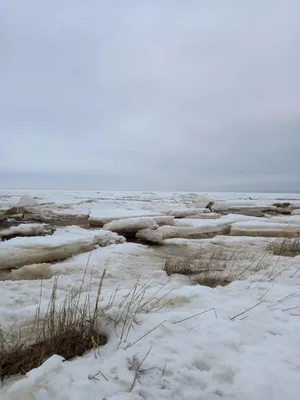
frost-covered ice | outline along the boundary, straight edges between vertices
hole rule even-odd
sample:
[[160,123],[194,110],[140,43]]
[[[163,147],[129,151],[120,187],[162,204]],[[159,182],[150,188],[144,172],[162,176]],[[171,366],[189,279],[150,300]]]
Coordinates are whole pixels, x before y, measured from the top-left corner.
[[30,196],[26,194],[19,200],[19,201],[16,205],[16,207],[34,206],[38,206],[40,204],[37,201]]
[[104,226],[103,228],[110,231],[120,233],[125,232],[129,232],[133,233],[143,229],[157,229],[158,225],[154,219],[149,217],[141,217],[137,218],[130,218],[113,221],[105,225]]
[[270,218],[270,220],[271,222],[280,223],[294,224],[298,224],[300,227],[300,213],[299,215],[295,214],[291,214],[293,215],[283,216],[274,216]]
[[218,224],[220,225],[209,223],[211,224],[203,224],[195,226],[184,225],[180,226],[163,226],[155,230],[148,229],[144,229],[138,232],[136,236],[138,239],[158,244],[162,244],[165,239],[176,238],[198,239],[203,238],[209,238],[221,233],[225,234],[230,232],[230,224]]
[[[211,220],[206,219],[189,218],[189,217],[176,220],[176,226],[187,226],[196,227],[203,226],[201,227],[210,226],[215,227],[217,226],[230,225],[237,222],[251,221],[255,221],[260,222],[265,220],[266,219],[256,217],[248,216],[237,214],[227,214],[229,215],[222,216],[216,220],[216,219],[212,218]],[[208,216],[211,214],[207,214]]]
[[26,224],[21,224],[17,226],[13,226],[9,228],[1,230],[0,231],[0,238],[6,238],[12,236],[35,236],[52,234],[55,231],[50,226],[46,224],[34,223],[30,223]]
[[175,217],[173,216],[155,216],[153,218],[158,225],[161,226],[166,225],[170,226],[175,225]]
[[51,268],[51,264],[45,263],[42,263],[38,264],[26,265],[20,268],[11,270],[10,274],[7,277],[8,280],[18,281],[23,280],[33,280],[50,279],[53,275],[52,269]]
[[162,226],[154,231],[147,229],[142,230],[137,234],[137,238],[151,242],[161,244],[164,240],[172,238],[178,238],[197,239],[204,238],[224,233],[229,233],[232,224],[238,221],[261,221],[262,219],[240,215],[228,215],[215,219],[182,218],[175,221],[174,226]]
[[199,214],[205,213],[209,213],[210,212],[208,209],[204,208],[180,208],[178,209],[172,209],[166,212],[167,215],[171,215],[177,218],[184,218],[190,216],[195,216]]
[[58,229],[52,236],[15,238],[5,242],[0,242],[0,269],[16,268],[28,264],[48,262],[56,260],[65,259],[81,252],[93,250],[97,245],[104,246],[117,242],[121,243],[126,240],[122,237],[112,232],[100,230],[98,231],[90,231],[76,227],[71,227]]
[[270,237],[247,236],[239,237],[241,236],[221,236],[218,235],[211,239],[211,243],[222,246],[228,248],[238,248],[242,246],[246,246],[248,248],[254,248],[256,252],[264,251],[269,243],[274,241],[274,238]]
[[204,213],[195,214],[197,215],[191,215],[187,217],[190,219],[217,219],[221,217],[221,215],[213,212],[208,213],[206,212],[202,212]]
[[249,235],[254,236],[259,236],[280,237],[284,236],[289,237],[295,237],[300,236],[300,225],[283,223],[267,222],[248,221],[246,222],[239,222],[233,224],[230,231],[231,235],[241,236],[245,236]]
[[129,210],[117,209],[113,210],[99,209],[93,209],[90,213],[89,220],[90,224],[94,226],[102,226],[109,223],[114,221],[121,220],[129,218],[149,217],[158,214],[152,211],[138,210]]
[[[161,192],[121,192],[99,191],[77,191],[55,190],[30,190],[26,192],[39,203],[49,203],[54,202],[58,205],[67,206],[80,213],[91,212],[91,215],[95,216],[119,217],[123,218],[129,216],[150,216],[151,212],[156,214],[170,210],[189,208],[194,208],[199,198],[213,199],[216,205],[223,207],[234,206],[260,206],[264,205],[269,206],[275,203],[289,201],[295,206],[300,205],[300,194],[264,193],[193,193],[183,192],[179,193]],[[24,194],[24,191],[19,189],[2,189],[0,195],[0,209],[5,209],[15,206]]]
[[300,209],[297,209],[293,210],[291,214],[294,215],[300,215]]

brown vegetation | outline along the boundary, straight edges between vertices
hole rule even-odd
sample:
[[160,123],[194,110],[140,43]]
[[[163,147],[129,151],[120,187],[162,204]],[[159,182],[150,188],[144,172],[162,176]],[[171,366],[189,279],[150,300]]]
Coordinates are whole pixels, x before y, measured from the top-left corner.
[[284,238],[273,242],[268,245],[267,250],[272,252],[275,255],[288,256],[292,257],[296,256],[300,254],[300,237],[297,237],[293,238]]
[[227,263],[223,256],[225,255],[221,252],[214,252],[209,255],[202,252],[185,258],[166,260],[164,268],[168,276],[176,273],[189,276],[192,283],[193,283],[214,288],[218,286],[224,286],[230,283],[233,280],[228,276],[224,277],[224,272]]
[[101,289],[105,273],[105,271],[99,283],[96,299],[91,306],[90,295],[86,293],[83,303],[81,302],[82,288],[72,290],[63,303],[58,308],[56,298],[57,285],[55,281],[46,313],[43,317],[40,312],[40,304],[37,310],[34,321],[30,329],[26,329],[26,326],[21,324],[17,330],[13,327],[10,332],[6,333],[0,329],[0,376],[2,380],[6,377],[20,373],[24,374],[34,368],[38,367],[54,354],[62,356],[67,360],[83,355],[86,351],[97,348],[105,344],[107,340],[106,336],[100,333],[98,324],[99,318],[103,312],[99,307]]
[[248,276],[260,270],[264,270],[269,265],[269,261],[265,254],[248,254],[240,249],[232,251],[218,248],[203,249],[199,252],[186,258],[169,259],[165,261],[164,269],[169,276],[173,274],[180,274],[189,276],[191,282],[197,284],[214,288],[218,286],[225,286],[235,280],[239,280],[244,279]]
[[[103,326],[111,325],[117,332],[119,339],[119,345],[126,343],[128,348],[146,337],[149,332],[137,339],[131,344],[130,339],[130,334],[138,320],[138,315],[142,313],[157,312],[170,302],[166,298],[170,292],[163,293],[165,285],[161,285],[153,294],[151,281],[141,284],[139,278],[131,289],[120,299],[118,293],[119,287],[111,294],[107,304],[101,303],[101,292],[106,272],[105,268],[96,291],[91,285],[91,281],[85,284],[86,270],[79,286],[75,286],[61,304],[57,306],[57,280],[56,278],[46,312],[42,316],[41,309],[41,300],[33,322],[21,323],[18,328],[15,324],[8,332],[0,329],[0,379],[17,374],[24,374],[34,368],[38,367],[54,354],[62,356],[66,361],[82,355],[89,350],[94,350],[106,344],[107,338],[102,331]],[[146,294],[151,289],[150,297]]]

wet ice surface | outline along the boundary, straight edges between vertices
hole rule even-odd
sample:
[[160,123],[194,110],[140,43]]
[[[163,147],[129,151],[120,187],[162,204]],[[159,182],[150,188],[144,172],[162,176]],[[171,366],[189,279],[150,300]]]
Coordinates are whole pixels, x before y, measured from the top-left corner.
[[[165,258],[183,257],[200,252],[204,248],[209,252],[217,248],[227,252],[236,251],[240,266],[253,255],[263,255],[270,238],[229,236],[217,236],[210,239],[167,239],[163,246],[155,247],[132,243],[113,243],[53,264],[53,273],[59,275],[57,295],[60,301],[82,277],[85,269],[92,289],[97,287],[101,273],[106,265],[107,273],[103,290],[103,304],[109,300],[111,293],[117,289],[116,305],[139,278],[141,285],[150,282],[145,298],[151,299],[160,287],[161,296],[166,295],[167,305],[156,312],[139,313],[137,322],[124,343],[119,344],[119,332],[111,326],[105,327],[109,337],[108,344],[100,349],[96,359],[93,351],[80,358],[65,363],[55,355],[39,368],[30,372],[26,378],[14,377],[6,380],[0,391],[0,399],[14,400],[125,399],[232,399],[266,400],[299,399],[300,375],[300,257],[279,257],[269,254],[265,268],[249,274],[245,279],[214,289],[202,286],[192,286],[186,276],[178,275],[167,276],[163,269]],[[194,208],[199,194],[163,193],[115,193],[107,192],[27,191],[40,202],[53,202],[77,213],[90,212],[98,217],[113,216],[123,217],[159,215],[170,210]],[[37,306],[42,298],[42,310],[46,307],[54,282],[54,278],[43,281],[41,291],[41,281],[0,281],[0,324],[5,328],[22,319],[28,324],[33,320]],[[76,227],[61,229],[52,238],[56,245],[80,240],[89,241],[94,234]],[[300,204],[300,195],[267,195],[249,194],[257,205],[270,205],[279,199],[296,199],[291,202]],[[250,205],[249,195],[229,194],[204,194],[226,204]],[[5,209],[15,205],[25,192],[19,191],[1,191],[0,208]],[[143,371],[129,392],[136,372],[129,367],[135,356],[142,360],[151,347],[150,352],[143,365]],[[44,244],[45,238],[19,239],[3,247],[1,253],[16,251],[16,243],[34,241]],[[226,215],[227,222],[253,226],[255,219]],[[178,221],[178,226],[184,224],[191,226],[207,224],[207,220],[187,219]],[[274,224],[287,223],[289,216],[274,218]],[[104,374],[91,379],[99,371]],[[220,220],[212,220],[213,225]],[[298,219],[293,218],[294,226]]]

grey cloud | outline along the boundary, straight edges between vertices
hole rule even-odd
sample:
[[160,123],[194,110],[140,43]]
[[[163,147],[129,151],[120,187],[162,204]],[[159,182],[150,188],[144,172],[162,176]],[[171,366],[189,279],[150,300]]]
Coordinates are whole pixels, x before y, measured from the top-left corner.
[[75,188],[99,188],[121,190],[252,190],[299,191],[300,145],[299,127],[300,103],[300,54],[300,3],[290,0],[284,4],[279,0],[245,3],[195,0],[190,2],[158,0],[141,2],[129,0],[125,2],[64,0],[49,2],[5,0],[0,11],[0,131],[2,145],[0,149],[0,187],[17,186]]

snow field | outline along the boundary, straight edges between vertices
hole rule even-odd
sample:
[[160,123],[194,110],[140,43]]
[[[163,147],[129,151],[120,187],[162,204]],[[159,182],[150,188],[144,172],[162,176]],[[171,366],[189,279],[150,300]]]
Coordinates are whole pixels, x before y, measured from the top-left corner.
[[[8,378],[0,389],[0,398],[4,400],[124,400],[156,399],[253,400],[298,400],[300,391],[300,257],[279,257],[269,254],[264,267],[256,269],[254,264],[243,280],[237,280],[224,287],[213,288],[190,284],[188,277],[174,274],[168,278],[162,268],[167,257],[184,257],[205,248],[207,252],[218,250],[230,254],[235,251],[236,260],[230,270],[245,268],[253,258],[258,261],[265,256],[266,247],[275,238],[246,236],[223,236],[218,234],[210,239],[191,239],[192,233],[215,230],[214,234],[228,225],[251,232],[268,232],[276,227],[277,231],[284,232],[287,225],[298,232],[297,216],[255,218],[241,215],[228,215],[212,220],[194,218],[196,194],[135,193],[127,194],[36,191],[38,201],[55,201],[59,204],[67,204],[71,211],[82,212],[90,207],[100,219],[106,214],[110,218],[119,212],[120,219],[138,217],[135,223],[147,222],[154,228],[144,230],[148,235],[163,234],[163,246],[154,249],[135,243],[124,243],[123,237],[106,230],[88,230],[76,227],[60,228],[50,237],[18,238],[0,243],[0,266],[21,265],[25,255],[26,263],[33,259],[32,254],[51,254],[58,249],[69,248],[71,258],[51,265],[51,273],[58,276],[57,302],[61,302],[74,286],[81,282],[85,269],[93,298],[103,269],[108,266],[102,294],[102,306],[108,305],[113,292],[115,298],[113,304],[107,311],[113,319],[119,314],[119,306],[136,283],[147,288],[143,294],[144,308],[139,308],[121,341],[123,323],[116,325],[99,320],[101,328],[108,336],[108,343],[95,352],[91,351],[82,357],[65,362],[56,354],[38,368],[29,372],[25,377],[19,376]],[[17,322],[23,321],[28,327],[33,321],[37,306],[41,300],[41,313],[45,312],[55,277],[42,282],[37,280],[21,281],[0,281],[0,326],[7,329]],[[254,204],[247,196],[236,194],[224,200],[224,194],[216,194],[217,201],[229,204]],[[272,204],[277,199],[274,195],[256,197],[257,204]],[[5,199],[5,205],[15,205],[18,192],[7,191],[14,197]],[[171,211],[170,226],[156,227],[168,221],[157,220]],[[125,229],[130,221],[123,222],[119,220],[117,226]],[[174,222],[174,209],[183,218]],[[188,239],[176,234],[185,231]],[[93,251],[79,254],[84,249]],[[83,292],[89,289],[84,284]]]
[[[187,398],[196,399],[200,396],[209,399],[253,399],[262,398],[275,400],[285,398],[298,399],[300,385],[298,377],[300,366],[300,341],[298,333],[300,327],[299,292],[299,279],[290,278],[300,266],[298,258],[292,266],[281,274],[277,282],[266,282],[257,276],[253,280],[234,282],[226,287],[213,289],[197,286],[175,286],[171,283],[166,285],[160,295],[170,292],[166,298],[171,303],[157,312],[146,314],[141,313],[137,317],[139,322],[130,333],[126,341],[119,346],[119,338],[113,328],[106,327],[109,333],[109,343],[99,350],[97,357],[91,352],[79,359],[62,363],[60,358],[55,356],[38,369],[30,372],[28,378],[24,378],[12,385],[6,385],[5,399],[14,400],[20,398],[25,399],[56,399],[60,400],[81,398],[98,399],[100,394],[108,399],[137,399],[145,397],[152,399],[178,399]],[[134,365],[142,360],[149,353],[138,372],[138,378],[130,392],[136,373]],[[150,298],[157,290],[157,286],[150,287],[146,297]],[[118,294],[120,299],[126,292],[122,291]]]

